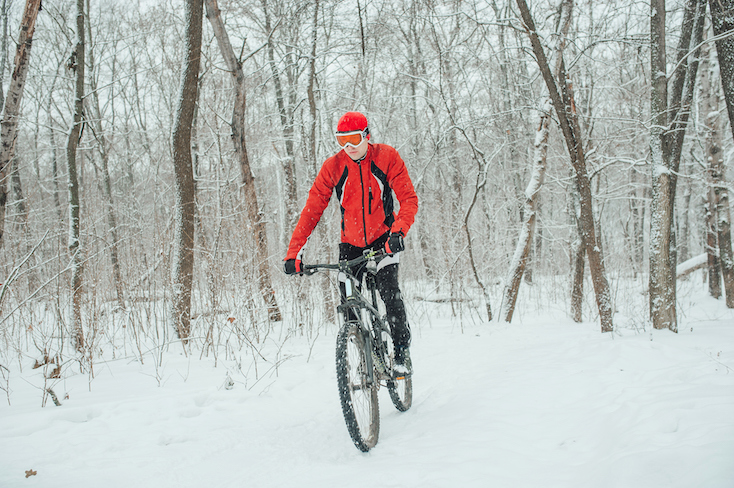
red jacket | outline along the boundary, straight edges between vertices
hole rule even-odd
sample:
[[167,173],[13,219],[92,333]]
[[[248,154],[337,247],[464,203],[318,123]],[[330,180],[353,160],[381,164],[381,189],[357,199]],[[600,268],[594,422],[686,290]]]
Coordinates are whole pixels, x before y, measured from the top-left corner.
[[[342,218],[341,227],[341,241],[365,248],[387,232],[402,232],[405,236],[414,220],[418,207],[418,199],[404,162],[393,147],[382,144],[370,144],[364,159],[356,163],[343,150],[325,161],[310,190],[308,198],[292,236],[285,259],[300,259],[305,244],[327,206],[334,190],[340,205]],[[393,193],[400,204],[399,212],[395,215]]]

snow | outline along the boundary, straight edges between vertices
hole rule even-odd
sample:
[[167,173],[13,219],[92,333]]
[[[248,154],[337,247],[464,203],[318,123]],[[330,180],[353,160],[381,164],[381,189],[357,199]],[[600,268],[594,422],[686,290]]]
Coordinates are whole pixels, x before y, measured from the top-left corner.
[[672,171],[664,165],[660,164],[654,164],[652,170],[652,174],[653,178],[658,178],[663,175],[668,175],[672,174]]
[[94,380],[83,374],[70,375],[53,386],[63,405],[41,407],[42,368],[10,366],[10,407],[0,390],[0,487],[198,487],[207,486],[298,487],[590,487],[732,487],[734,470],[734,312],[706,294],[702,280],[691,279],[693,289],[680,293],[680,332],[633,329],[622,314],[615,316],[616,332],[601,335],[597,321],[573,323],[558,306],[542,301],[519,301],[518,308],[525,307],[512,324],[451,318],[449,304],[413,303],[408,307],[435,307],[413,315],[414,404],[408,412],[398,413],[384,389],[380,391],[381,426],[379,444],[366,455],[355,449],[346,430],[339,405],[334,368],[335,329],[323,330],[315,338],[297,336],[282,344],[278,364],[260,362],[257,376],[247,367],[246,354],[238,358],[185,357],[175,346],[162,354],[146,355],[143,365],[133,356],[96,362]]

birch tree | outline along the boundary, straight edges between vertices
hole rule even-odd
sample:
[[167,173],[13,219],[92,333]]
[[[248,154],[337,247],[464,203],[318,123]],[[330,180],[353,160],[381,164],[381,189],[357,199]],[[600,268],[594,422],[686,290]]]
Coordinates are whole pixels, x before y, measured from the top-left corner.
[[[3,116],[0,128],[0,248],[3,243],[4,224],[8,182],[10,174],[11,165],[15,152],[15,143],[17,135],[17,121],[29,64],[29,60],[36,21],[42,0],[27,0],[20,26],[20,30],[14,64],[15,65],[3,110]],[[5,5],[3,1],[2,11],[4,21],[6,21]]]
[[545,174],[549,132],[550,111],[552,107],[549,98],[539,114],[538,127],[534,144],[534,153],[530,180],[525,191],[524,217],[515,253],[512,259],[508,278],[501,308],[504,312],[505,322],[511,322],[515,307],[521,281],[532,243],[532,237],[536,219],[536,200],[542,185]]

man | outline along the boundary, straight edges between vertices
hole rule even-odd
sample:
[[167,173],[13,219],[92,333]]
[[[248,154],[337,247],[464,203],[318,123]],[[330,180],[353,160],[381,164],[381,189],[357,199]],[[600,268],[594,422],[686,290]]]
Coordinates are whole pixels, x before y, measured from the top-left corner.
[[[412,372],[409,350],[411,334],[398,282],[398,252],[404,250],[404,238],[413,222],[418,208],[418,199],[404,162],[393,146],[369,143],[370,135],[367,118],[360,112],[347,112],[340,119],[337,126],[336,139],[342,150],[324,162],[314,182],[291,239],[284,265],[286,274],[302,273],[302,255],[305,244],[324,212],[335,190],[342,214],[339,260],[349,260],[361,256],[365,249],[383,249],[390,254],[379,263],[376,278],[377,287],[385,306],[395,349],[396,372],[408,374]],[[395,214],[393,196],[399,201],[399,212]],[[340,285],[343,300],[344,284]]]

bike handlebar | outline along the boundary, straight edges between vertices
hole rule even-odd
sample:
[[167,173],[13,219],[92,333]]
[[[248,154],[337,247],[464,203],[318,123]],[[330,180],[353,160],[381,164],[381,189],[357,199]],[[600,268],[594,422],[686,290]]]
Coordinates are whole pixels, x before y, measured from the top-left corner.
[[303,265],[303,272],[307,275],[312,275],[320,269],[332,269],[342,271],[347,271],[354,266],[358,265],[373,259],[378,261],[390,255],[383,250],[366,250],[363,255],[351,260],[342,260],[334,264],[325,264]]

